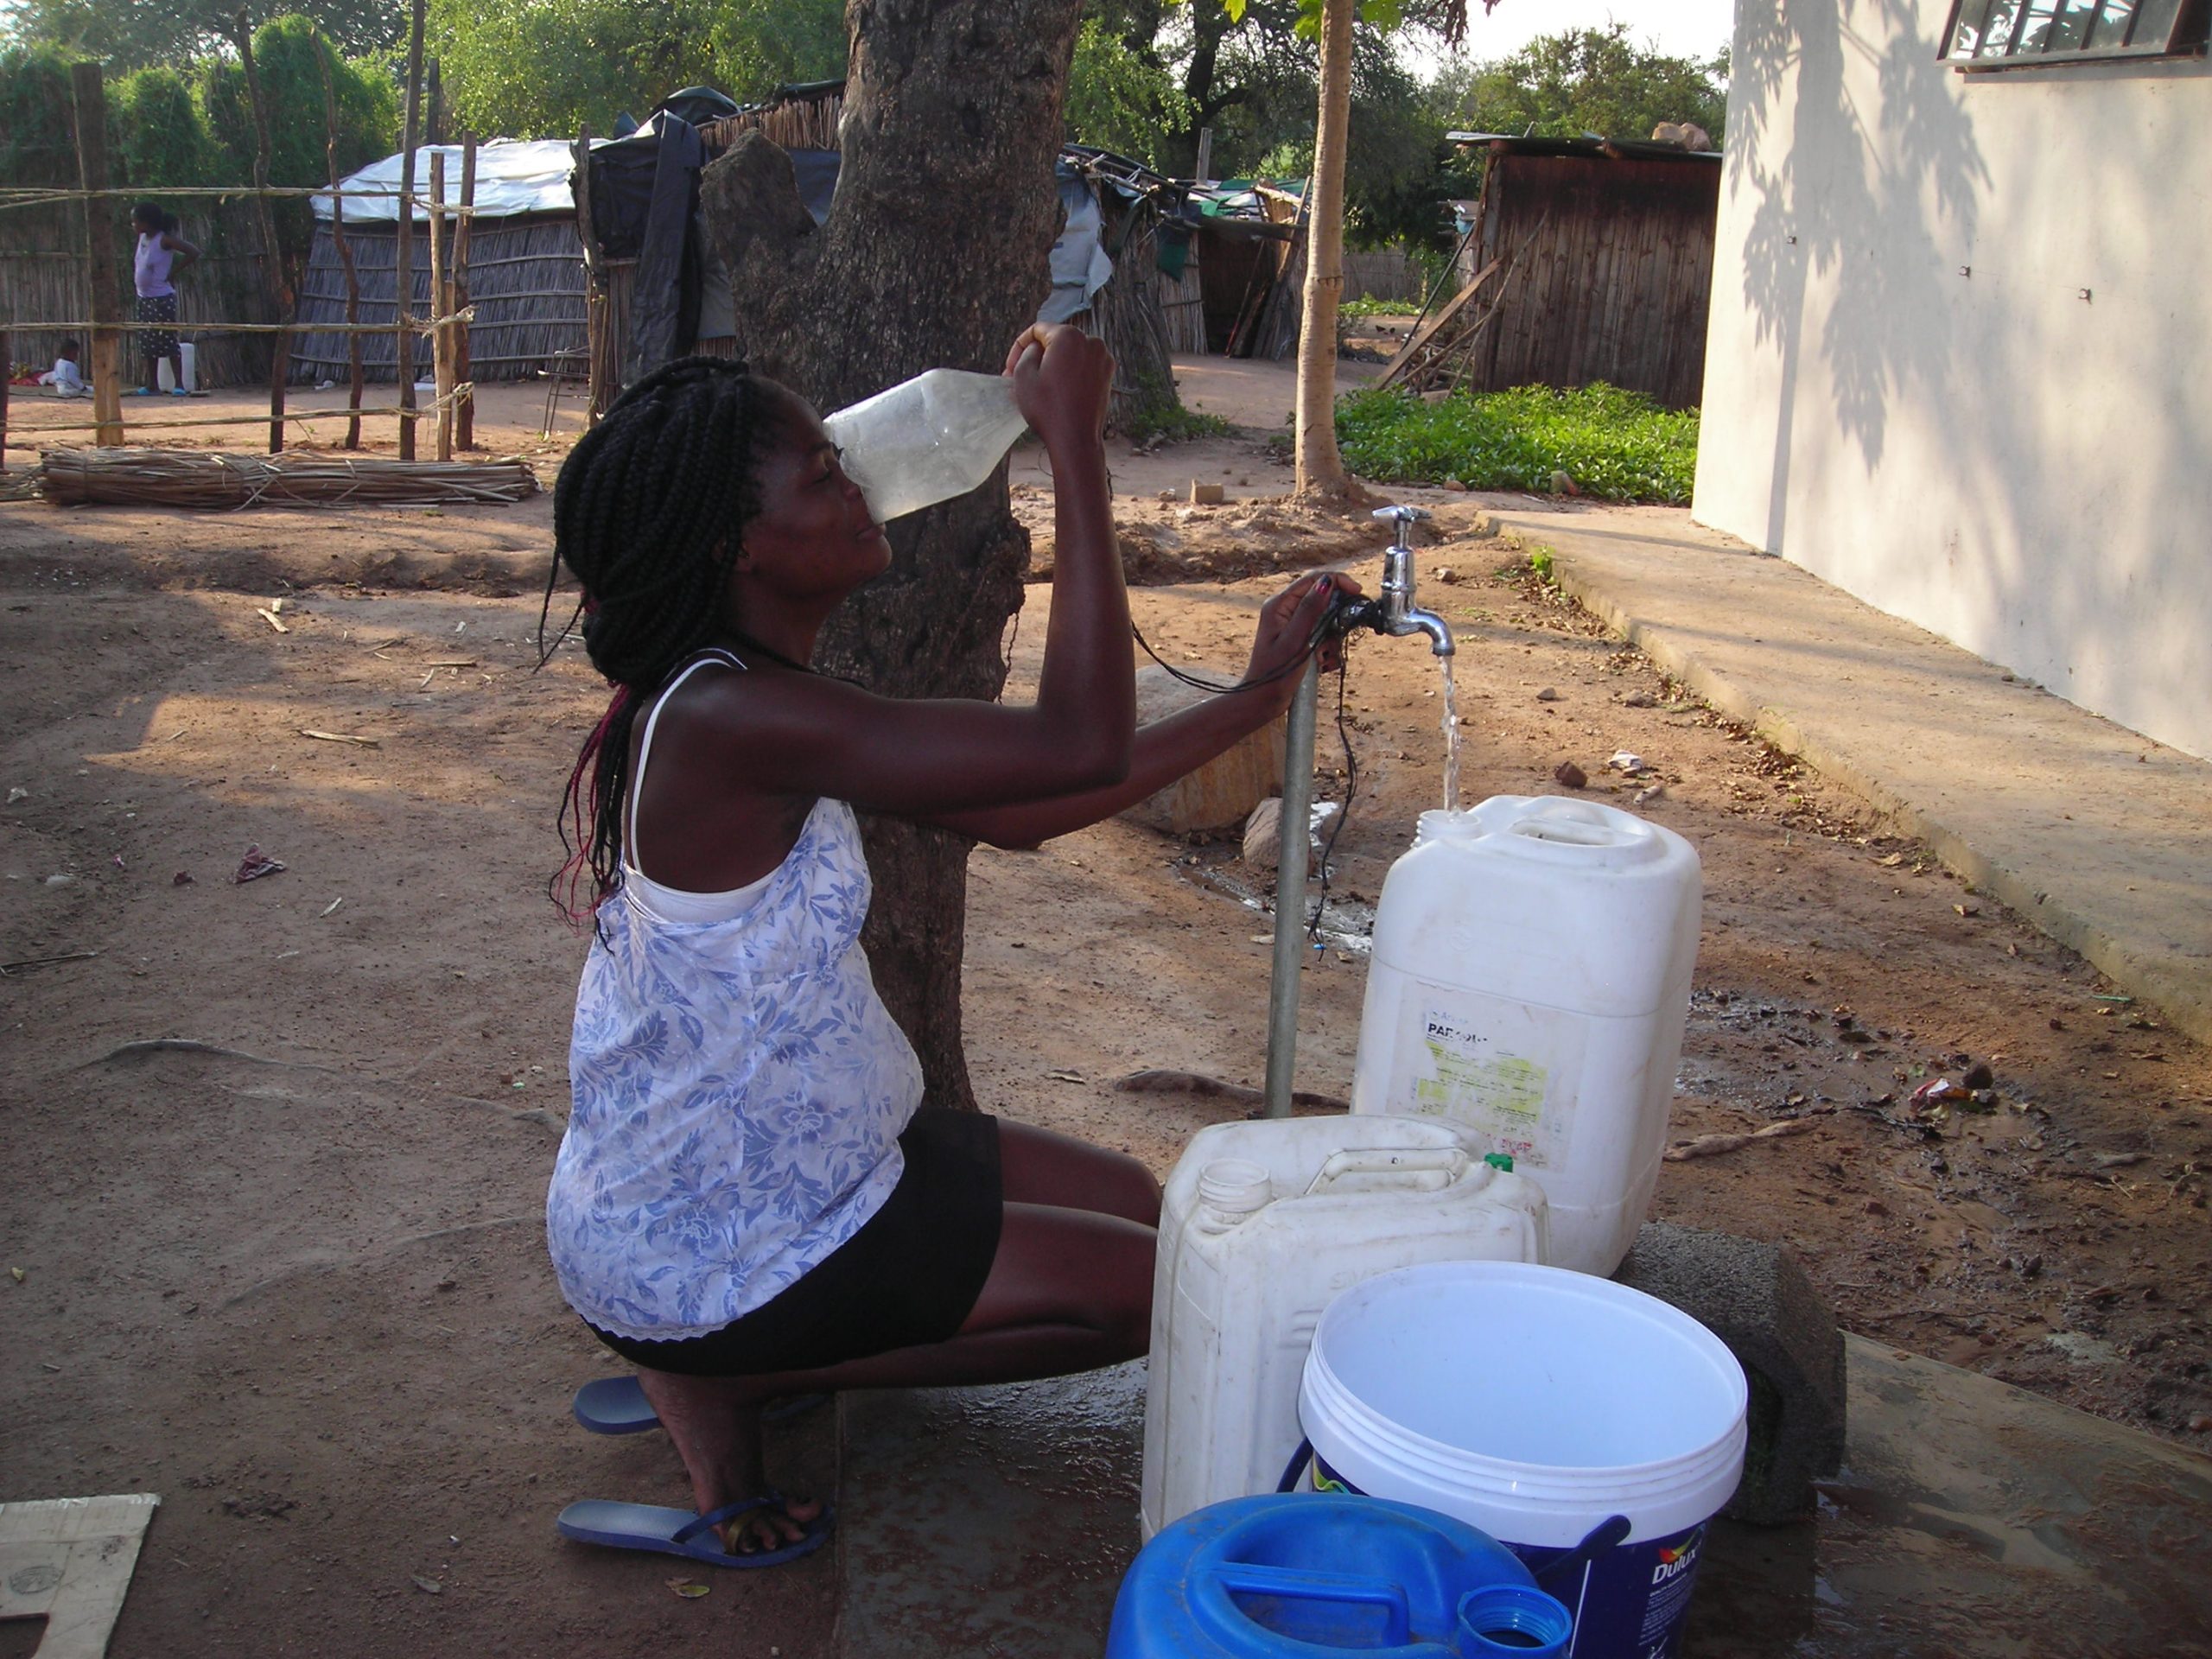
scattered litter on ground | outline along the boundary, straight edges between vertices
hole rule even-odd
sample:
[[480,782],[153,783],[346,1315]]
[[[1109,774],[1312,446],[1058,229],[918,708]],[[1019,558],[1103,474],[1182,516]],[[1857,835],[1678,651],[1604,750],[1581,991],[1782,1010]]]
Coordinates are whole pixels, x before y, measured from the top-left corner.
[[412,1577],[412,1583],[416,1589],[425,1593],[435,1595],[442,1593],[445,1586],[441,1581],[418,1574]]
[[233,878],[234,884],[242,884],[283,871],[288,868],[283,862],[267,855],[257,844],[249,846]]
[[10,805],[28,798],[30,792],[28,789],[19,786],[10,788],[7,797],[7,802]]
[[710,1594],[710,1586],[702,1582],[677,1579],[672,1579],[665,1581],[667,1587],[681,1599],[696,1599],[703,1598]]
[[1947,1077],[1939,1077],[1924,1083],[1914,1090],[1910,1097],[1910,1104],[1921,1108],[1967,1101],[1971,1099],[1974,1090],[1964,1084]]
[[1580,790],[1586,787],[1589,780],[1586,773],[1573,761],[1563,761],[1554,770],[1553,775],[1555,780],[1569,789]]
[[194,884],[195,879],[188,871],[181,869],[173,874],[172,885],[177,887]]
[[324,741],[351,744],[369,748],[379,748],[382,740],[357,734],[340,734],[309,728],[302,728],[299,734],[306,738]]
[[337,911],[346,901],[342,895],[334,899],[319,913],[318,919],[327,918]]
[[1046,1075],[1049,1079],[1076,1084],[1087,1084],[1090,1080],[1084,1074],[1071,1070],[1060,1069],[1049,1069]]
[[1647,769],[1646,764],[1641,756],[1626,750],[1619,750],[1611,755],[1605,763],[1607,767],[1628,774],[1638,773]]

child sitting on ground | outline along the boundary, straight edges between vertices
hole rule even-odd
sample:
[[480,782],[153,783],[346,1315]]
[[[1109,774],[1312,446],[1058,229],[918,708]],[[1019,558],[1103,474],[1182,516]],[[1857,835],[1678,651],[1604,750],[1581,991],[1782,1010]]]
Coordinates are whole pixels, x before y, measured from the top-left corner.
[[91,389],[83,376],[79,362],[80,348],[78,340],[64,340],[51,371],[39,377],[38,385],[50,388],[54,396],[67,397],[87,395]]

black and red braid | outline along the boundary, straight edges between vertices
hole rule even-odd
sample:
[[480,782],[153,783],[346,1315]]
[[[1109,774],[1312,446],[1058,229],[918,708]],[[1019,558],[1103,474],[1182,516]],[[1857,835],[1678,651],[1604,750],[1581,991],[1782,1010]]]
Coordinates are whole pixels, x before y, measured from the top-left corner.
[[[613,689],[607,710],[584,743],[567,784],[556,824],[569,859],[549,882],[549,893],[565,915],[580,925],[619,884],[632,731],[638,709],[724,626],[723,597],[744,526],[759,510],[756,467],[764,437],[760,382],[740,360],[690,358],[669,364],[630,386],[575,446],[559,473],[554,496],[555,550],[541,613],[539,639],[541,667],[582,615],[586,652]],[[564,564],[582,589],[576,609],[556,634],[549,626],[553,594]]]

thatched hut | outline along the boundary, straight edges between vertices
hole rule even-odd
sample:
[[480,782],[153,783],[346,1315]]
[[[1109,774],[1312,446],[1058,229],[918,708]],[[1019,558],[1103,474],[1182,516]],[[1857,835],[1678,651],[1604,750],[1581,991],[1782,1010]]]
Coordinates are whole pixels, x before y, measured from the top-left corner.
[[[582,246],[568,180],[572,165],[571,146],[559,140],[487,144],[477,151],[474,213],[467,258],[469,298],[476,315],[469,330],[470,373],[478,382],[527,378],[586,344],[586,278]],[[340,182],[344,233],[359,287],[359,319],[363,324],[392,325],[396,314],[397,184],[402,159],[393,155]],[[327,194],[312,199],[318,222],[296,315],[301,331],[293,337],[291,377],[296,383],[343,379],[349,371],[347,335],[315,326],[345,321],[347,283],[334,234],[332,199]],[[363,336],[364,373],[369,379],[390,381],[396,372],[396,340],[387,332]],[[419,232],[412,257],[413,315],[430,317],[429,257]],[[416,227],[428,230],[427,182],[432,146],[416,153]],[[460,146],[442,146],[448,195],[457,200],[461,169]],[[416,365],[427,373],[428,352],[417,347]]]

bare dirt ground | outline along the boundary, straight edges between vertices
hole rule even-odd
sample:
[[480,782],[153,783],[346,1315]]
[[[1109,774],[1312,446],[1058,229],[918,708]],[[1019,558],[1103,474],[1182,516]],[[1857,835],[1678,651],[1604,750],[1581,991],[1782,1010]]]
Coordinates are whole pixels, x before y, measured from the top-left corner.
[[[0,656],[10,699],[0,740],[0,1254],[4,1255],[0,1497],[151,1490],[163,1495],[112,1653],[822,1653],[830,1633],[830,1556],[675,1596],[678,1566],[563,1545],[550,1519],[578,1496],[680,1502],[680,1471],[660,1436],[594,1440],[567,1418],[575,1384],[611,1368],[554,1292],[538,1227],[559,1123],[569,1004],[582,948],[543,899],[558,788],[602,698],[574,648],[531,671],[549,528],[543,499],[518,509],[201,516],[0,506]],[[1674,1137],[1807,1122],[1808,1130],[1665,1168],[1657,1214],[1790,1243],[1851,1327],[2199,1446],[2212,1425],[2204,1315],[2212,1063],[2074,959],[1961,887],[1835,791],[1710,715],[1511,564],[1512,549],[1471,536],[1479,502],[1428,495],[1440,511],[1429,594],[1459,629],[1469,796],[1544,791],[1567,760],[1610,801],[1664,782],[1641,810],[1692,838],[1706,862],[1705,931]],[[1271,921],[1240,897],[1267,887],[1226,842],[1185,845],[1114,823],[1027,855],[980,851],[973,862],[966,1005],[977,1088],[990,1109],[1131,1148],[1165,1171],[1191,1131],[1238,1108],[1115,1090],[1115,1077],[1149,1066],[1258,1082]],[[1169,661],[1231,670],[1281,571],[1365,548],[1363,524],[1255,537],[1236,505],[1176,517],[1192,476],[1263,497],[1285,480],[1250,437],[1116,459],[1128,523],[1164,524],[1233,575],[1138,590],[1137,619]],[[1359,778],[1338,855],[1331,925],[1351,932],[1441,783],[1435,674],[1417,644],[1365,640],[1354,648],[1344,709]],[[1341,1095],[1348,1085],[1363,969],[1343,946],[1308,970],[1302,1086]],[[800,1490],[830,1476],[827,1417],[781,1430],[771,1457]],[[1915,1109],[1915,1087],[1990,1066],[1984,1109]],[[1011,646],[1017,688],[1034,670],[1046,590],[1033,587]],[[250,844],[288,867],[245,886],[232,881]],[[1624,747],[1650,763],[1635,781],[1604,767]],[[1341,770],[1328,693],[1322,765]]]

